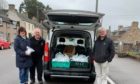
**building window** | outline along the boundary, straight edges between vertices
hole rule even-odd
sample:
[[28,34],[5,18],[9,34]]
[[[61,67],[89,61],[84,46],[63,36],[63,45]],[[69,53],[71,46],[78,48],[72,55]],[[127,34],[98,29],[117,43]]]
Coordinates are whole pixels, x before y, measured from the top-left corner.
[[7,28],[10,28],[10,24],[8,22],[7,24]]
[[32,36],[31,32],[30,34],[29,32],[29,38],[33,37]]
[[13,36],[13,39],[15,39],[17,35],[16,32]]
[[10,42],[10,33],[6,33],[6,41]]
[[17,22],[16,21],[12,21],[12,28],[15,29],[17,28]]
[[0,25],[1,27],[3,20],[2,22],[2,18],[0,18]]
[[4,40],[4,33],[2,32],[0,32],[0,39]]
[[17,22],[16,26],[20,26],[20,21],[17,21]]
[[29,31],[30,29],[30,23],[28,25],[29,27]]

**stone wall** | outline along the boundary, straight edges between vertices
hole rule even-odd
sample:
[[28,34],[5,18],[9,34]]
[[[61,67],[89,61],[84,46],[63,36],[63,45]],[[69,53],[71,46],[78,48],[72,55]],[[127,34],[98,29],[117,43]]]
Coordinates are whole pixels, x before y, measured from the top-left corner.
[[118,38],[118,40],[124,43],[131,43],[136,44],[136,42],[140,42],[140,29],[138,27],[138,22],[133,22],[130,28],[126,33],[122,34],[120,38]]

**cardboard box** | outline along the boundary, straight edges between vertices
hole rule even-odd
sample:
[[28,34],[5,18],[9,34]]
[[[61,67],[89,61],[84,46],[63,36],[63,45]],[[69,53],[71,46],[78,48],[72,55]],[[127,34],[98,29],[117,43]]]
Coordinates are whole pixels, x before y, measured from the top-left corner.
[[68,54],[66,55],[71,56],[75,55],[75,46],[66,46],[64,50],[64,54]]

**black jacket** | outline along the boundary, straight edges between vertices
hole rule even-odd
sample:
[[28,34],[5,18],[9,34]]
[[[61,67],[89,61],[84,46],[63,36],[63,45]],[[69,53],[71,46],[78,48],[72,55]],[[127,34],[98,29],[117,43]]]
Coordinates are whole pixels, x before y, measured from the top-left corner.
[[104,40],[101,40],[99,36],[95,42],[93,52],[93,57],[96,62],[101,63],[105,62],[106,61],[111,62],[115,54],[114,44],[112,40],[106,37],[105,36]]
[[36,51],[31,54],[33,59],[42,59],[43,54],[44,56],[44,52],[45,40],[42,38],[39,39],[41,40],[36,40],[35,37],[33,37],[30,39],[31,47],[32,48]]
[[30,46],[30,42],[29,39],[24,39],[20,36],[18,35],[15,39],[14,43],[14,47],[16,54],[16,66],[20,68],[28,68],[32,66],[32,61],[31,56],[29,56],[25,55],[25,52],[27,48],[25,47]]

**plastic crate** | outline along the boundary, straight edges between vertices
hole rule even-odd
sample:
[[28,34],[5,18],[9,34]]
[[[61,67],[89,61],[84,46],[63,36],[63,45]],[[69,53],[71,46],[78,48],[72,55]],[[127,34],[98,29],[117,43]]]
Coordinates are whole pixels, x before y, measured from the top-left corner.
[[89,67],[89,63],[85,62],[81,62],[71,61],[70,67],[73,68],[88,68]]
[[52,68],[70,68],[70,62],[64,62],[52,61]]

